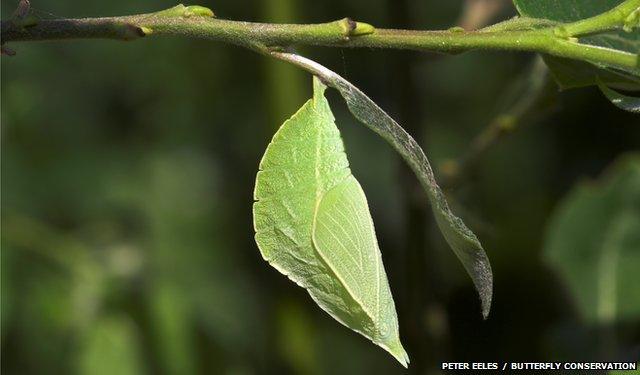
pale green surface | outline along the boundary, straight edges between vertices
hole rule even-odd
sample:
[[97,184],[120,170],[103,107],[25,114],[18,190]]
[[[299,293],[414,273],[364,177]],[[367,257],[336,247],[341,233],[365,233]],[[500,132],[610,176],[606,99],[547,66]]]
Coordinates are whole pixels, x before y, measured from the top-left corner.
[[640,98],[626,95],[624,95],[614,90],[599,82],[598,85],[602,92],[613,104],[622,109],[631,112],[636,113],[640,113]]
[[552,219],[547,240],[545,246],[544,255],[548,262],[559,274],[575,298],[579,311],[588,323],[609,323],[637,319],[640,315],[640,296],[636,293],[640,288],[640,278],[637,273],[640,268],[640,155],[636,154],[621,161],[602,181],[580,185],[569,194]]
[[374,341],[396,356],[400,362],[406,365],[408,358],[399,340],[397,315],[381,257],[370,212],[364,192],[355,177],[350,176],[326,193],[322,198],[318,206],[313,226],[313,243],[315,248],[352,296],[363,309],[375,326],[367,336],[372,335]]
[[388,351],[406,367],[409,360],[399,340],[397,316],[383,265],[366,199],[358,183],[351,174],[341,138],[328,104],[323,94],[326,87],[314,78],[314,98],[306,103],[293,117],[286,121],[274,136],[263,157],[257,177],[254,195],[254,223],[256,241],[264,258],[275,268],[306,289],[319,306],[344,325],[360,333]]
[[[521,15],[528,17],[541,18],[562,22],[574,22],[598,15],[608,11],[622,3],[622,0],[601,0],[597,1],[587,0],[512,0]],[[545,60],[551,69],[559,85],[563,88],[568,88],[595,85],[598,77],[607,83],[636,88],[640,87],[638,70],[625,72],[618,72],[607,69],[603,66],[597,67],[584,62],[574,61],[552,56],[545,56]],[[581,37],[579,42],[601,47],[638,54],[640,50],[640,30],[636,27],[630,32],[619,30],[604,32],[594,36]]]

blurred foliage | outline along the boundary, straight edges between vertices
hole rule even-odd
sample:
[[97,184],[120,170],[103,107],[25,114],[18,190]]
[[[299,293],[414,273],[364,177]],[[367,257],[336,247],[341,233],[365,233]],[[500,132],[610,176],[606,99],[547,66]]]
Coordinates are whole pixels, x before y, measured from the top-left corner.
[[[122,372],[164,374],[213,373],[241,374],[276,373],[321,374],[401,373],[401,368],[387,354],[338,324],[313,304],[303,289],[294,286],[264,263],[254,242],[251,218],[252,192],[258,161],[277,126],[311,95],[310,78],[282,64],[283,78],[273,71],[264,57],[230,46],[195,40],[151,38],[135,42],[90,41],[14,44],[18,56],[1,59],[2,190],[1,337],[2,373],[18,374]],[[601,358],[636,359],[640,350],[640,319],[635,315],[602,329],[588,326],[580,316],[574,295],[542,257],[543,240],[551,215],[576,182],[595,177],[627,151],[640,149],[638,118],[614,107],[594,88],[561,92],[557,110],[505,137],[476,162],[470,178],[450,195],[487,250],[495,275],[495,302],[488,321],[480,319],[478,299],[465,273],[431,222],[416,222],[404,203],[408,200],[427,208],[424,193],[406,194],[416,179],[400,172],[402,163],[387,145],[353,119],[335,93],[328,93],[356,176],[367,194],[399,316],[402,338],[419,329],[429,341],[411,342],[406,349],[416,364],[409,371],[421,374],[447,360],[573,360]],[[405,127],[420,130],[419,140],[434,164],[463,155],[470,141],[499,112],[498,100],[514,78],[527,69],[533,55],[476,52],[453,56],[387,51],[325,49],[318,47],[300,51],[346,76],[396,118],[413,118]],[[237,20],[319,22],[350,16],[382,27],[446,28],[457,22],[463,1],[290,1],[291,15],[280,12],[276,1],[202,1],[220,16]],[[41,18],[116,15],[157,10],[176,5],[168,0],[90,2],[31,0]],[[419,104],[408,114],[403,102],[406,88],[398,83],[406,76],[415,89],[412,99]],[[417,283],[406,274],[411,269],[431,275],[428,285]],[[407,239],[410,232],[426,236],[426,244],[416,249]],[[414,297],[435,290],[434,305],[424,306]],[[429,262],[414,264],[408,249],[429,254]],[[409,15],[407,24],[388,15],[400,6]],[[11,14],[16,2],[2,1],[2,16]],[[496,17],[504,20],[516,12],[507,6]],[[282,79],[293,88],[284,90],[276,83]]]
[[580,312],[589,323],[602,324],[610,324],[614,321],[636,319],[640,314],[640,279],[636,273],[640,268],[640,155],[635,154],[619,162],[602,181],[587,183],[575,187],[563,202],[551,221],[548,239],[545,246],[545,256],[570,288],[571,295],[575,296]]
[[132,375],[141,373],[142,367],[140,356],[140,344],[137,338],[135,328],[126,318],[110,317],[97,322],[88,330],[86,339],[80,341],[79,367],[78,373],[98,375],[103,374],[115,374]]

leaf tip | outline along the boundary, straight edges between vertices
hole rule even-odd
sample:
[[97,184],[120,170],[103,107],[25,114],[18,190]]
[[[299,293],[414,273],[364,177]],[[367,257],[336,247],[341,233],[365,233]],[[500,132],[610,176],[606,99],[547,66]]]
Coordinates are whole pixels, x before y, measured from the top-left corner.
[[438,205],[433,205],[432,208],[438,225],[446,241],[460,261],[471,278],[480,298],[482,314],[485,319],[488,317],[491,306],[493,290],[493,274],[488,257],[477,237],[464,224],[458,217],[454,216],[446,204],[446,201],[442,200],[439,202],[444,209],[438,209]]
[[481,303],[481,307],[482,315],[484,320],[488,319],[490,312],[492,303],[493,289],[493,279],[491,270],[489,268],[488,272],[481,273],[480,279],[484,279],[476,284],[476,287],[480,297]]
[[482,308],[482,315],[484,320],[487,320],[489,316],[491,308],[491,297],[489,297],[488,302],[485,302],[485,299],[482,299],[482,304],[481,302]]
[[389,345],[384,345],[383,347],[401,364],[404,368],[408,368],[410,361],[409,357],[407,353],[400,342],[399,338],[397,338]]

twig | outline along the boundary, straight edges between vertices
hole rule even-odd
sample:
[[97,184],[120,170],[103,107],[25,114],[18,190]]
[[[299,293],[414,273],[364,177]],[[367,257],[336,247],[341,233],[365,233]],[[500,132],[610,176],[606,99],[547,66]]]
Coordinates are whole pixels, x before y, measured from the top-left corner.
[[[606,21],[609,28],[620,28],[628,26],[628,20],[635,12],[625,13],[619,10],[614,13],[618,16],[595,17],[570,24],[529,29],[478,31],[465,31],[458,28],[442,31],[430,31],[387,29],[377,29],[368,24],[346,18],[333,22],[317,24],[274,24],[233,21],[213,18],[213,12],[205,7],[180,5],[170,9],[154,13],[117,17],[41,20],[34,24],[18,22],[14,19],[1,22],[1,42],[34,41],[68,39],[101,39],[134,40],[145,36],[176,35],[225,42],[252,48],[256,43],[274,47],[286,47],[292,45],[309,45],[339,47],[357,47],[407,49],[451,53],[455,53],[478,49],[495,50],[530,51],[596,63],[627,70],[637,71],[638,56],[632,53],[582,44],[575,39],[577,28],[580,33],[602,30]],[[640,0],[629,0],[623,4],[640,2]]]

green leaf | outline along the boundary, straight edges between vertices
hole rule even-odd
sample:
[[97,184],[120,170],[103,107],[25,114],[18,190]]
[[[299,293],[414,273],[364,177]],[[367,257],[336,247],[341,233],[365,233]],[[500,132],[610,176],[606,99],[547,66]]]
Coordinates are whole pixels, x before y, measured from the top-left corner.
[[631,112],[636,113],[640,113],[640,97],[636,97],[624,95],[608,87],[602,82],[598,82],[598,86],[603,93],[613,104],[622,109]]
[[610,86],[628,90],[635,90],[640,89],[640,78],[627,73],[609,69],[597,69],[594,65],[584,62],[551,56],[543,56],[544,60],[561,89],[566,89],[591,86],[596,85],[598,79]]
[[429,199],[439,228],[448,243],[471,277],[480,296],[483,316],[487,318],[491,306],[493,282],[491,268],[489,260],[477,237],[450,209],[442,191],[437,183],[429,161],[419,144],[393,119],[359,89],[337,74],[316,62],[296,54],[277,52],[272,52],[273,56],[300,66],[319,77],[328,85],[338,90],[345,100],[351,113],[361,122],[382,137],[400,154],[413,170],[425,190]]
[[265,260],[300,286],[304,287],[319,306],[341,323],[366,337],[389,352],[405,367],[408,363],[408,357],[400,342],[395,307],[383,265],[366,199],[358,183],[351,173],[340,135],[324,93],[325,86],[314,77],[314,98],[306,103],[295,115],[285,122],[274,136],[261,161],[254,193],[255,202],[253,207],[256,241]]
[[529,17],[540,18],[562,22],[569,22],[583,19],[603,13],[621,4],[624,0],[601,0],[597,1],[589,0],[574,0],[570,1],[564,0],[513,0],[514,3],[519,13]]
[[590,323],[608,324],[617,321],[632,320],[640,318],[640,300],[637,294],[640,289],[640,279],[637,274],[640,269],[640,155],[636,154],[621,161],[602,181],[581,184],[572,191],[558,209],[551,222],[544,251],[544,256],[560,275],[574,296],[582,316]]
[[[604,67],[600,67],[587,63],[550,56],[545,56],[545,60],[551,69],[561,89],[595,85],[598,77],[610,85],[618,85],[628,88],[640,88],[639,78],[640,74],[638,70],[627,72],[622,72]],[[623,0],[576,0],[572,1],[558,0],[513,0],[518,12],[525,17],[540,18],[560,22],[573,22],[592,17],[610,10],[624,2]],[[624,51],[636,54],[640,53],[640,31],[637,27],[629,32],[621,30],[607,32],[596,35],[580,38],[580,42],[601,47]]]

